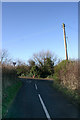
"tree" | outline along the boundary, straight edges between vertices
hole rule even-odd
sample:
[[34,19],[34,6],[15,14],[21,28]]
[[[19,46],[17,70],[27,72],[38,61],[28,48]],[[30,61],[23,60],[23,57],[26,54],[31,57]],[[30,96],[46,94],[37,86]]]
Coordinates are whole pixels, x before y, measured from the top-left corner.
[[11,65],[12,64],[12,60],[9,56],[9,54],[7,50],[3,49],[2,52],[0,49],[1,55],[1,60],[0,60],[2,64],[8,64],[6,65],[10,64]]
[[48,50],[46,51],[42,51],[38,53],[33,54],[33,58],[36,64],[38,64],[40,66],[44,65],[45,59],[48,58],[49,58],[55,62],[57,59],[55,55],[51,52]]
[[18,66],[25,65],[27,64],[19,59],[16,61],[17,65]]
[[54,61],[51,60],[51,58],[46,58],[44,64],[44,65],[46,68],[49,76],[50,75],[54,73]]
[[30,71],[30,72],[32,75],[33,77],[33,74],[36,78],[39,74],[39,70],[38,65],[37,67],[36,65],[32,67]]
[[44,65],[40,66],[40,76],[44,78],[50,75],[53,75],[54,71],[54,62],[50,59],[52,58],[46,58],[44,61]]
[[41,52],[34,54],[33,53],[33,58],[35,62],[35,63],[38,67],[39,69],[39,73],[40,77],[48,77],[46,76],[50,75],[54,73],[54,62],[56,59],[57,58],[53,55],[55,54],[53,54],[49,51],[44,51],[46,52],[42,51]]
[[29,69],[28,65],[24,62],[20,60],[17,60],[16,64],[17,62],[16,71],[17,69],[17,73],[19,76],[24,75],[25,76],[29,74]]
[[16,67],[17,73],[19,76],[24,75],[25,77],[28,73],[29,75],[28,66],[23,64],[24,65],[19,65]]
[[29,66],[31,69],[34,65],[35,67],[35,61],[31,59],[28,60]]

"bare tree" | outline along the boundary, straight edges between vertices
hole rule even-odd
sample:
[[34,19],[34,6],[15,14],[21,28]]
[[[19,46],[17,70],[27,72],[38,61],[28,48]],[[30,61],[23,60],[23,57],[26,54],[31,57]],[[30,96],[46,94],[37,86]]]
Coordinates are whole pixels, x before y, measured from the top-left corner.
[[42,51],[38,53],[34,54],[33,53],[33,58],[35,62],[36,63],[40,66],[44,65],[45,61],[46,58],[50,58],[52,61],[56,62],[57,61],[57,57],[54,55],[55,54],[48,50],[46,51]]
[[3,49],[1,52],[1,63],[4,64],[12,64],[12,60],[9,56],[9,54],[7,50]]
[[17,61],[16,59],[16,63],[18,66],[25,65],[26,65],[26,63],[19,59]]
[[29,66],[33,67],[34,65],[35,67],[35,61],[31,59],[28,60]]

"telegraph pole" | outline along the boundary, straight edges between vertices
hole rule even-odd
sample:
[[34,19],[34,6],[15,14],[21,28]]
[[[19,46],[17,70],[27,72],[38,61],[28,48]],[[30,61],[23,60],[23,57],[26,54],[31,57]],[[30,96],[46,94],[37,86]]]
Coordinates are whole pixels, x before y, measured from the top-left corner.
[[63,22],[63,26],[64,38],[65,50],[66,60],[68,60],[68,56],[67,49],[66,37],[65,28],[65,24]]

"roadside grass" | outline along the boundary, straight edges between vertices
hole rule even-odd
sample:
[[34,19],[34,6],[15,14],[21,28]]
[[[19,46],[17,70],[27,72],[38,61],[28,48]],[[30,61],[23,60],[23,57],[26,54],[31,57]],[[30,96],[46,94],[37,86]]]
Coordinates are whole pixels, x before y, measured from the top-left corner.
[[62,93],[67,99],[77,107],[80,109],[80,81],[79,83],[80,77],[80,61],[74,60],[67,60],[69,61],[64,60],[62,61],[58,64],[55,66],[54,67],[54,73],[53,77],[54,81],[53,83],[54,83],[52,86]]
[[20,81],[15,82],[17,83],[12,84],[12,85],[7,87],[7,88],[2,91],[2,118],[4,118],[7,113],[8,109],[12,103],[17,93],[22,85],[22,82]]
[[57,83],[54,79],[53,86],[56,90],[60,92],[73,104],[79,109],[80,109],[80,93],[79,95],[76,91],[66,88],[67,87],[60,85],[58,82]]

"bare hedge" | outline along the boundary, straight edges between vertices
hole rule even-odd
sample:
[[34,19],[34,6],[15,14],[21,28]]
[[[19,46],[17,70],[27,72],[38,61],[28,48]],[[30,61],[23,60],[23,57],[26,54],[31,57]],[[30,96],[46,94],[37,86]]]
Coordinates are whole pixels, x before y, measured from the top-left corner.
[[3,88],[7,88],[9,86],[13,84],[17,81],[17,74],[16,70],[13,66],[9,65],[2,65],[2,86]]
[[65,86],[70,89],[75,90],[79,92],[80,92],[80,62],[78,61],[63,61],[60,63],[56,66],[55,66],[54,70],[56,75],[57,75],[58,79],[58,81],[60,84]]

